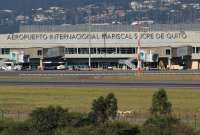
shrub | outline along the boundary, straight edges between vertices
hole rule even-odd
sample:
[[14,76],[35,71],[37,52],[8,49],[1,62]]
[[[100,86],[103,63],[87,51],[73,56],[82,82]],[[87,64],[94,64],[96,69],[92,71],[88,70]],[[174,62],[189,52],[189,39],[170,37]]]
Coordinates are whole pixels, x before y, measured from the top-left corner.
[[195,133],[194,129],[187,125],[179,122],[178,124],[177,122],[177,124],[173,126],[173,135],[197,135],[197,133]]
[[93,124],[91,120],[88,118],[88,114],[75,112],[68,112],[67,115],[66,120],[67,118],[67,125],[71,127],[80,127],[89,125]]
[[113,130],[116,134],[117,135],[138,135],[140,132],[139,128],[135,126],[133,126],[129,123],[124,121],[115,121],[111,122],[108,126],[108,128],[112,129],[112,132]]
[[83,127],[75,128],[71,127],[67,127],[63,129],[58,129],[55,133],[55,135],[98,135],[98,133],[96,131],[95,127],[91,126],[85,126]]
[[34,130],[31,129],[30,123],[26,121],[27,122],[12,122],[9,126],[9,127],[4,129],[1,133],[1,135],[37,135],[35,131],[34,133]]
[[135,127],[126,122],[118,121],[113,121],[115,122],[110,122],[106,123],[96,126],[93,125],[80,127],[78,128],[70,128],[68,127],[62,130],[57,130],[56,134],[54,135],[137,135],[141,132],[140,131],[137,127]]
[[178,122],[179,121],[174,118],[169,116],[170,117],[164,116],[154,116],[150,118],[144,123],[142,133],[144,135],[148,135],[146,134],[151,135],[174,135],[172,134],[173,129],[172,127],[176,125]]
[[46,108],[38,108],[35,110],[33,110],[30,116],[31,116],[31,122],[33,129],[37,131],[38,134],[47,135],[52,135],[56,128],[61,128],[65,127],[67,122],[66,120],[67,112],[69,111],[62,109],[64,108],[58,107],[54,107],[50,106]]
[[8,119],[1,121],[0,122],[0,134],[3,130],[7,129],[14,124],[16,123],[12,120],[6,120]]

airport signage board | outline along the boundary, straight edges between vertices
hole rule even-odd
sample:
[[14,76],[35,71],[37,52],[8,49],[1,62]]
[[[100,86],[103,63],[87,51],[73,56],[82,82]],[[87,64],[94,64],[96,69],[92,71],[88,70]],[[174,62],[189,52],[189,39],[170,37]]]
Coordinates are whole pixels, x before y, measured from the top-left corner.
[[108,47],[128,47],[133,46],[131,47],[137,46],[138,40],[139,38],[142,46],[146,47],[169,46],[182,46],[191,45],[191,43],[195,43],[200,42],[200,32],[189,32],[191,31],[183,32],[178,31],[172,32],[164,32],[158,31],[156,32],[139,32],[141,33],[133,32],[90,32],[92,33],[86,32],[63,32],[57,33],[53,32],[47,33],[22,33],[4,34],[0,35],[0,47],[2,46],[6,47],[15,48],[41,47],[45,48],[58,47],[58,46],[69,47],[73,48],[74,47],[88,47],[90,43],[92,48],[93,47],[102,47],[106,45]]
[[106,40],[110,39],[117,40],[124,40],[131,39],[131,40],[135,39],[135,40],[140,38],[142,40],[155,40],[155,39],[159,40],[166,39],[170,40],[177,39],[187,39],[187,34],[184,32],[150,32],[132,33],[128,32],[128,33],[123,32],[113,33],[109,33],[105,32],[107,33],[24,33],[8,34],[7,36],[7,40],[90,40],[88,39],[95,40]]

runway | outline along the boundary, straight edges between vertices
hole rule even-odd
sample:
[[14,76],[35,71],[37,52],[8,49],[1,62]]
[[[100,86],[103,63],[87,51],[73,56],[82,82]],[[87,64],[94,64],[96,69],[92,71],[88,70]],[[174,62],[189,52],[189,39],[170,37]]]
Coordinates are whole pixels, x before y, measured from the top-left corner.
[[19,81],[15,80],[3,81],[1,79],[0,84],[0,85],[19,86],[43,86],[56,87],[61,86],[69,87],[73,86],[80,87],[128,87],[132,88],[137,87],[146,87],[151,88],[149,87],[161,88],[165,88],[169,87],[174,88],[200,88],[200,83],[197,81],[112,81],[88,80],[75,80],[57,81],[46,81],[48,80],[42,81]]

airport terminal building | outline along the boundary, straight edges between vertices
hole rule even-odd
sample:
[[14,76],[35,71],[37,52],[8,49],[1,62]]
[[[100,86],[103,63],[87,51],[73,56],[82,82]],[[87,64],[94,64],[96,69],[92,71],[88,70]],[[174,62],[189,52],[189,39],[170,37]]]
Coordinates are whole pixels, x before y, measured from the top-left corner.
[[164,25],[166,24],[158,25],[154,24],[150,26],[140,26],[138,31],[138,26],[124,25],[71,25],[49,26],[42,25],[42,26],[35,25],[27,26],[20,26],[20,31],[15,33],[1,34],[0,37],[0,54],[1,64],[6,61],[12,61],[28,66],[33,69],[42,68],[48,68],[61,65],[65,65],[67,67],[73,66],[78,66],[83,68],[87,68],[89,64],[87,63],[91,63],[91,68],[102,69],[109,67],[113,67],[113,69],[133,69],[137,67],[138,47],[138,39],[140,39],[140,58],[142,62],[142,66],[144,69],[157,68],[166,69],[168,68],[175,69],[181,66],[187,69],[200,69],[200,24]]

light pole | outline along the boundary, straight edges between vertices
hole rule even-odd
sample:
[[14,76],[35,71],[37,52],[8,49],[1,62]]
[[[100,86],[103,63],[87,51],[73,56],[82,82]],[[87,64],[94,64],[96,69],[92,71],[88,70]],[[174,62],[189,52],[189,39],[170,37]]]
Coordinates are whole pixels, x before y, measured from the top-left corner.
[[140,50],[141,46],[141,42],[140,31],[140,21],[137,21],[137,63],[138,61],[137,67],[137,71],[140,72],[141,70],[141,61],[140,54],[141,48]]
[[89,52],[88,65],[89,69],[91,69],[91,10],[90,8],[88,13],[89,17],[88,19],[89,23]]

